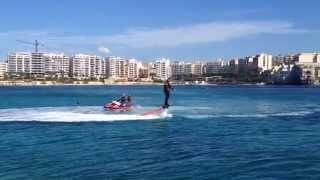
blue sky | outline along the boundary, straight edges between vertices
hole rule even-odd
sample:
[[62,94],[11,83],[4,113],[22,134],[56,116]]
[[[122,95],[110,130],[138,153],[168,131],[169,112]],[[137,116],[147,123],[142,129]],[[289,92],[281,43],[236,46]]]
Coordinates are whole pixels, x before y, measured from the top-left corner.
[[45,44],[41,51],[62,52],[72,54],[80,52],[107,56],[113,55],[138,58],[144,60],[151,60],[156,57],[166,57],[174,59],[192,59],[209,60],[219,58],[228,58],[245,56],[263,52],[275,54],[297,52],[308,52],[319,51],[320,43],[320,1],[314,0],[303,1],[299,0],[270,0],[266,1],[254,0],[226,0],[222,1],[208,0],[112,0],[105,1],[97,0],[67,0],[63,1],[53,0],[2,0],[0,8],[0,58],[5,59],[6,53],[14,51],[32,51],[32,46],[21,44],[17,40],[31,41],[37,39]]

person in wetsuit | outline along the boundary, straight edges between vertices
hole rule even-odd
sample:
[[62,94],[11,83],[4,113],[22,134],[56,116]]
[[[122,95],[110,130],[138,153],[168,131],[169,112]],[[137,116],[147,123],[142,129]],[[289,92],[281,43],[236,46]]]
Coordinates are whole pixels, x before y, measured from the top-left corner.
[[122,106],[126,103],[126,97],[127,96],[123,95],[117,100],[115,101],[119,103],[120,103],[121,107]]
[[165,80],[167,81],[164,81],[163,89],[165,97],[164,105],[161,107],[166,108],[168,108],[170,106],[168,102],[170,97],[170,94],[173,89],[173,88],[170,83],[169,80]]
[[131,96],[127,96],[127,106],[131,106],[132,104],[132,100]]

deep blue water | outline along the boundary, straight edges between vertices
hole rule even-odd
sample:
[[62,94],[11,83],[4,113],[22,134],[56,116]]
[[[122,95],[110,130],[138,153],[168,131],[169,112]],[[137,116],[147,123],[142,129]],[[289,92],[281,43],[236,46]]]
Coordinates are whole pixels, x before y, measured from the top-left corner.
[[[284,87],[188,86],[177,86],[171,98],[172,106],[167,115],[156,117],[141,116],[142,112],[160,106],[163,100],[161,86],[125,86],[101,87],[0,87],[0,179],[7,179],[263,179],[320,179],[320,88]],[[105,112],[101,107],[105,103],[123,93],[132,95],[137,106],[135,111],[127,114]]]

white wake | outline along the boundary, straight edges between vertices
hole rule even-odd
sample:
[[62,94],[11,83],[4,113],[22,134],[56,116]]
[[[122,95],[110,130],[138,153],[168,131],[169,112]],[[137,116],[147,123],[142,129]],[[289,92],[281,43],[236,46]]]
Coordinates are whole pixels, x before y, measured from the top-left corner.
[[84,106],[82,107],[50,107],[30,108],[8,109],[0,109],[0,121],[22,121],[26,122],[28,121],[51,122],[100,122],[117,121],[140,120],[148,120],[163,119],[173,116],[166,111],[159,114],[151,115],[141,115],[143,114],[138,112],[124,113],[117,113],[107,112],[102,109],[102,107],[96,107]]

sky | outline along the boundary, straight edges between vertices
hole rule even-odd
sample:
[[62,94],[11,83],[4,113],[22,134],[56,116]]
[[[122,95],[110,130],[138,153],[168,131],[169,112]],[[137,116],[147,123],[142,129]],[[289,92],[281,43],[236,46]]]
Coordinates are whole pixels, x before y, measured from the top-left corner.
[[33,46],[20,41],[32,42],[36,39],[41,42],[40,51],[45,52],[63,53],[70,55],[77,53],[97,54],[103,56],[120,56],[130,58],[135,58],[146,61],[161,57],[179,60],[213,60],[219,58],[226,59],[254,55],[259,53],[282,54],[301,52],[315,52],[320,50],[320,1],[316,0],[303,1],[299,0],[270,0],[266,1],[256,0],[152,0],[66,0],[62,1],[56,0],[2,0],[0,8],[0,59],[4,60],[9,52],[22,51],[33,51]]

